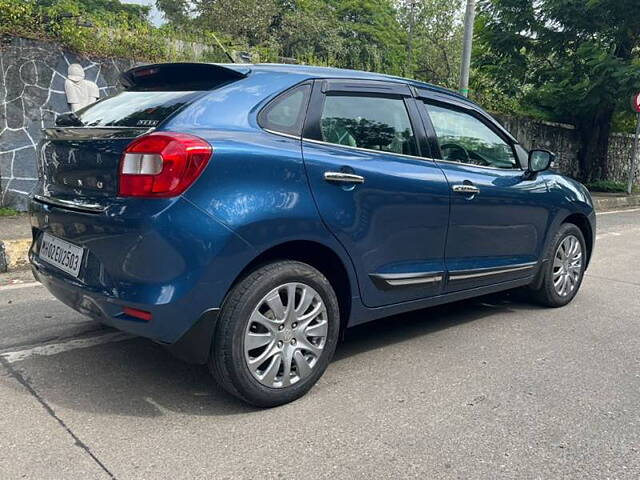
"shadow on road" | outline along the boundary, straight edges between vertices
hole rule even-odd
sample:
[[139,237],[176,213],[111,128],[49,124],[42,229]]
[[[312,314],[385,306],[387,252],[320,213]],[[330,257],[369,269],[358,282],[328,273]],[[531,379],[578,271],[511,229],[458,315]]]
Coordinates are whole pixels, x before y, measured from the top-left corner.
[[349,329],[346,333],[344,342],[339,346],[333,362],[365,352],[409,340],[470,322],[479,321],[486,317],[498,312],[504,313],[517,309],[518,311],[535,310],[541,308],[527,302],[519,292],[502,292],[492,295],[421,310],[382,319]]
[[[54,409],[60,407],[104,415],[151,417],[161,416],[168,412],[190,415],[221,416],[259,412],[223,392],[213,381],[206,367],[189,365],[175,359],[159,345],[147,340],[137,339],[71,351],[51,356],[35,357],[13,365]],[[334,364],[360,354],[484,318],[497,312],[520,311],[538,308],[522,302],[509,293],[394,316],[348,330],[345,341],[338,346]]]

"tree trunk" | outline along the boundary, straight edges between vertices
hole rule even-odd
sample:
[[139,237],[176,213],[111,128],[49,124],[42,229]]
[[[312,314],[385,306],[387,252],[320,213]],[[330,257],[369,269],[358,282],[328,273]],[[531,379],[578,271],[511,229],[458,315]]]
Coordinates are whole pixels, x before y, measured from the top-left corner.
[[577,123],[577,130],[581,144],[578,156],[579,169],[578,174],[580,180],[585,183],[591,182],[608,178],[608,150],[611,127],[614,111],[614,107],[605,107],[596,112],[594,116],[585,121]]

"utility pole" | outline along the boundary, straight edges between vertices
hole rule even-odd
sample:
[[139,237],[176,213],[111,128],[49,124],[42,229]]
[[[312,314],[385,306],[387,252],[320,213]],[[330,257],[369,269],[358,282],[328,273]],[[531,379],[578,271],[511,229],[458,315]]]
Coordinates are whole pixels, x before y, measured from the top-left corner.
[[627,189],[627,194],[630,195],[633,193],[633,188],[635,177],[636,165],[638,153],[638,144],[640,140],[640,113],[637,113],[637,127],[632,150],[632,154],[630,166]]
[[640,92],[632,97],[632,107],[637,115],[637,122],[636,133],[634,138],[634,142],[632,150],[627,190],[627,194],[631,195],[633,191],[633,186],[635,177],[637,154],[638,156],[638,144],[640,140]]
[[469,96],[469,79],[471,59],[475,12],[475,0],[467,0],[467,4],[464,22],[464,34],[463,47],[462,62],[460,74],[460,93],[465,96]]
[[407,43],[407,68],[405,68],[405,76],[409,77],[413,77],[413,39],[415,19],[415,10],[416,0],[410,0],[409,23],[409,27]]

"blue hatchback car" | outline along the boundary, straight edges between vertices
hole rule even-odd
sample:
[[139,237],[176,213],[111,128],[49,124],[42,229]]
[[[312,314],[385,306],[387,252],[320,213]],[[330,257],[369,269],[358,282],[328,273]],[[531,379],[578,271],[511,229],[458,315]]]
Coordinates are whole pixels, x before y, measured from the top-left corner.
[[121,80],[126,90],[59,119],[55,128],[47,129],[39,151],[40,182],[29,204],[34,237],[30,255],[34,276],[65,304],[112,327],[157,341],[185,360],[207,365],[222,388],[254,406],[276,406],[304,395],[325,371],[344,328],[391,315],[523,286],[537,301],[555,308],[569,303],[578,291],[594,247],[595,217],[591,197],[581,184],[548,170],[554,155],[544,150],[525,151],[505,129],[477,105],[452,92],[416,81],[370,73],[308,66],[191,64],[144,65],[124,73]]

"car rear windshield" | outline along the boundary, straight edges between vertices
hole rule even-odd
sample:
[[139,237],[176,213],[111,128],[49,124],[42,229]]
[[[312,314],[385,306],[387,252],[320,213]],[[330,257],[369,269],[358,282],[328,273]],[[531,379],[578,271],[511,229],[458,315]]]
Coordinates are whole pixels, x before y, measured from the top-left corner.
[[127,127],[154,127],[182,107],[190,102],[203,93],[202,91],[124,91],[111,97],[106,98],[75,112],[74,123],[86,127],[104,127],[108,126]]

